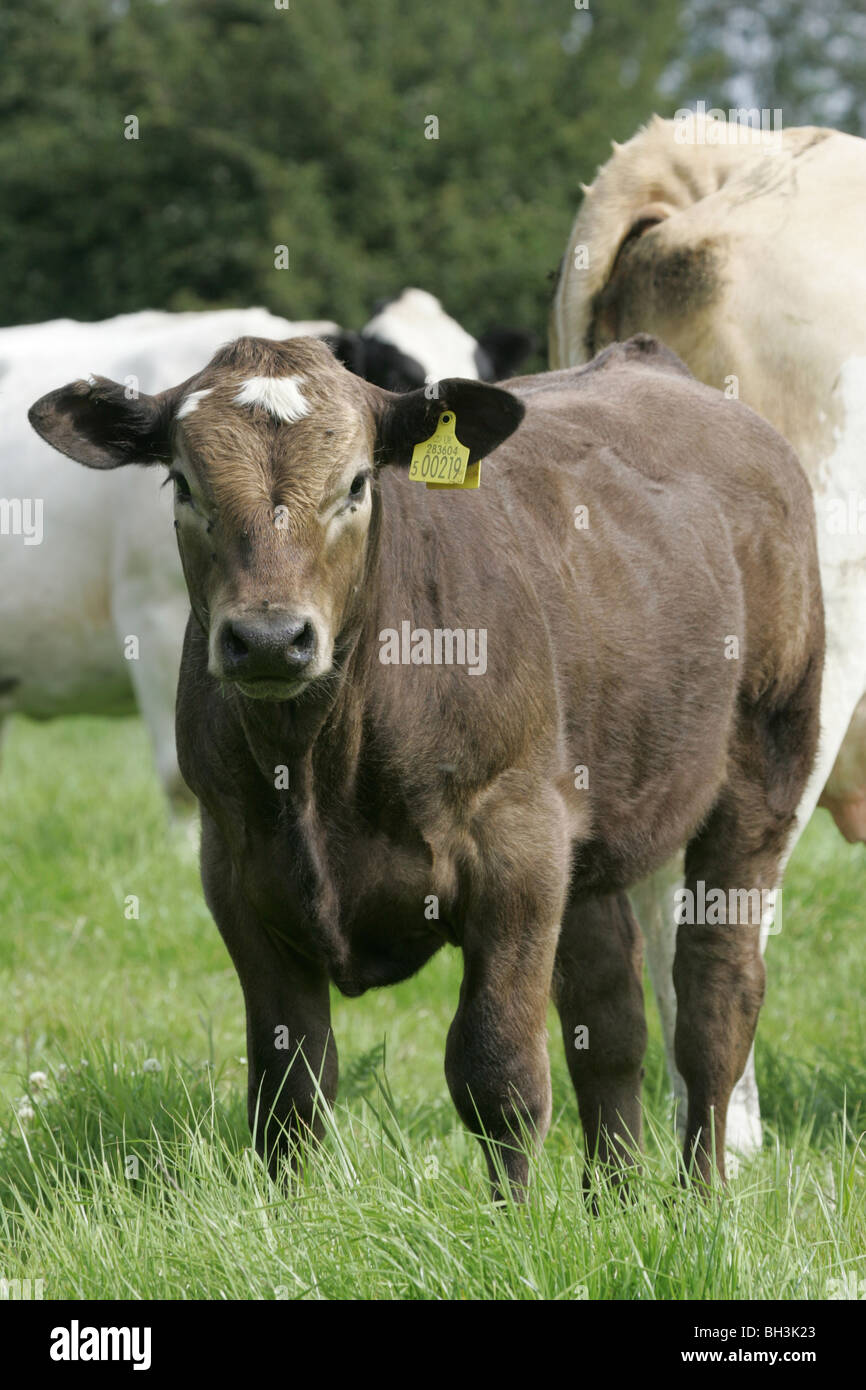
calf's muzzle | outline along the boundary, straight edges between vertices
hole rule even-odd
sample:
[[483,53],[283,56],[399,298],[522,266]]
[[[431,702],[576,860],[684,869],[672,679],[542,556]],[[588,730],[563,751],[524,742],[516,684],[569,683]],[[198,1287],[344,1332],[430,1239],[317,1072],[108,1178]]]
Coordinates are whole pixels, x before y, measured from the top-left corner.
[[274,683],[293,683],[303,679],[316,653],[317,641],[314,624],[308,617],[276,612],[250,613],[223,621],[215,644],[216,674],[244,685],[255,682]]

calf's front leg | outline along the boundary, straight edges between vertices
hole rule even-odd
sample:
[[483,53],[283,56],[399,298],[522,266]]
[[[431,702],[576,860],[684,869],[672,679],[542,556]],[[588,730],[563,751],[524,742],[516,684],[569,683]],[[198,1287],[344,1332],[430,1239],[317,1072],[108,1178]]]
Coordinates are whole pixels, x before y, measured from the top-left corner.
[[264,1158],[273,1177],[277,1175],[282,1157],[288,1156],[297,1168],[305,1141],[323,1135],[322,1102],[333,1105],[337,1088],[338,1068],[337,1047],[331,1030],[328,976],[303,958],[255,913],[240,891],[230,865],[227,848],[214,822],[202,811],[202,878],[207,901],[239,975],[246,1007],[248,1076],[248,1117],[257,1152]]
[[472,870],[463,939],[464,970],[459,1005],[447,1039],[445,1069],[450,1092],[462,1120],[479,1138],[487,1163],[494,1199],[500,1198],[503,1171],[515,1199],[523,1198],[529,1177],[525,1135],[540,1144],[550,1123],[551,1099],[546,1017],[555,953],[568,876],[569,848],[561,804],[555,795],[533,797],[509,787],[504,777],[474,829],[478,856]]

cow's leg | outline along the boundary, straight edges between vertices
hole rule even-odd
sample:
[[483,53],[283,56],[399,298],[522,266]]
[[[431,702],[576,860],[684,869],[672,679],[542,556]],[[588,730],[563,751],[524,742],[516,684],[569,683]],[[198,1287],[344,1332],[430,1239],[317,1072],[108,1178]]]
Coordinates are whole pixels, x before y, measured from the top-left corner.
[[[675,895],[683,886],[683,856],[679,856],[631,890],[629,895],[644,935],[648,970],[660,1017],[668,1071],[673,1092],[677,1132],[684,1143],[686,1133],[687,1099],[686,1085],[677,1067],[675,1053],[676,999],[673,977],[673,966],[676,944]],[[726,1144],[727,1150],[746,1156],[756,1153],[762,1145],[762,1131],[753,1046],[750,1051],[743,1074],[734,1087],[728,1107]]]
[[[631,890],[629,895],[644,935],[648,969],[660,1016],[668,1071],[673,1093],[677,1131],[681,1141],[685,1142],[687,1111],[686,1086],[677,1066],[675,1053],[676,999],[673,976],[673,966],[676,946],[675,895],[683,886],[682,855]],[[757,1152],[763,1143],[753,1046],[750,1051],[743,1074],[734,1086],[728,1108],[726,1146],[728,1150],[747,1156]]]
[[[229,947],[241,979],[246,1007],[248,1072],[248,1117],[257,1152],[266,1158],[271,1175],[275,1177],[281,1155],[288,1154],[297,1167],[301,1146],[311,1139],[321,1139],[323,1132],[322,1104],[333,1105],[337,1092],[338,1058],[330,1022],[329,980],[326,974],[310,970],[306,963],[261,932],[254,946]],[[250,928],[245,923],[240,929],[246,936]]]
[[818,724],[819,684],[816,665],[809,665],[794,691],[785,700],[763,698],[750,706],[742,703],[730,756],[729,776],[711,813],[685,850],[685,887],[687,894],[678,928],[674,972],[677,997],[676,1060],[688,1088],[688,1106],[685,1161],[704,1182],[710,1178],[714,1146],[718,1173],[724,1180],[726,1124],[730,1096],[749,1060],[764,989],[763,943],[772,913],[772,904],[812,767]]
[[678,1129],[684,1139],[687,1101],[685,1084],[676,1065],[675,1053],[676,997],[673,981],[673,966],[676,942],[675,917],[675,891],[682,887],[683,857],[681,853],[655,873],[630,890],[629,897],[644,937],[648,970],[660,1017],[668,1070],[673,1091]]
[[[850,657],[846,654],[843,671],[838,660],[828,650],[822,681],[820,742],[814,765],[796,810],[794,827],[784,847],[778,869],[778,882],[781,883],[788,860],[817,805],[825,804],[829,788],[842,762],[839,746],[851,744],[853,758],[857,758],[858,740],[866,730],[866,723],[858,724],[855,692],[861,688],[862,673],[851,669]],[[762,1132],[753,1045],[742,1075],[735,1086],[728,1106],[726,1148],[745,1155],[755,1153],[762,1145]],[[766,948],[768,935],[765,929],[761,937],[761,950]],[[866,761],[861,752],[859,766],[866,766]]]
[[[751,1050],[764,990],[764,967],[760,944],[760,915],[754,925],[727,922],[732,890],[772,890],[777,877],[774,857],[747,851],[743,844],[735,805],[725,796],[687,850],[685,889],[694,908],[678,928],[673,978],[678,1002],[675,1040],[677,1064],[687,1086],[688,1104],[684,1152],[687,1169],[691,1165],[702,1180],[709,1181],[714,1145],[717,1168],[723,1180],[727,1109],[734,1086],[744,1071]],[[718,908],[717,891],[721,890],[724,909]]]
[[[676,998],[672,970],[676,938],[674,894],[682,885],[680,863],[678,858],[631,890],[630,897],[645,937],[648,969],[659,1008],[669,1072],[677,1108],[677,1127],[682,1139],[686,1136],[686,1088],[675,1061]],[[846,785],[852,782],[851,768],[858,755],[852,740],[865,726],[850,717],[863,681],[859,670],[851,670],[850,654],[844,664],[829,651],[825,662],[821,704],[821,737],[816,761],[797,808],[795,824],[779,864],[779,882],[794,846],[818,804],[829,804],[829,792],[834,776],[841,785],[842,758],[838,756],[841,742],[852,743]],[[763,1140],[753,1046],[742,1074],[733,1089],[728,1107],[726,1134],[726,1149],[748,1156],[760,1149]],[[767,938],[764,933],[761,944],[764,949]]]
[[502,775],[472,827],[476,854],[467,878],[466,915],[463,927],[464,972],[458,1008],[447,1038],[445,1069],[449,1089],[461,1119],[481,1139],[495,1199],[500,1195],[498,1159],[516,1199],[522,1198],[529,1176],[524,1136],[541,1143],[550,1122],[551,1098],[546,1019],[556,947],[569,873],[569,845],[565,813],[558,795],[535,790],[520,773]]
[[554,998],[559,1012],[567,1061],[579,1104],[586,1146],[585,1187],[590,1185],[592,1168],[596,1163],[620,1169],[632,1162],[633,1149],[641,1144],[641,1084],[647,1036],[643,999],[641,935],[625,893],[568,902],[564,917],[554,970]]
[[297,1167],[302,1143],[323,1133],[322,1103],[333,1104],[337,1088],[338,1065],[336,1044],[331,1031],[328,975],[312,966],[260,920],[233,885],[227,846],[209,816],[202,810],[202,879],[208,904],[237,970],[245,999],[247,1023],[248,1115],[257,1151],[265,1158],[272,1175],[276,1175],[281,1156],[288,1154]]

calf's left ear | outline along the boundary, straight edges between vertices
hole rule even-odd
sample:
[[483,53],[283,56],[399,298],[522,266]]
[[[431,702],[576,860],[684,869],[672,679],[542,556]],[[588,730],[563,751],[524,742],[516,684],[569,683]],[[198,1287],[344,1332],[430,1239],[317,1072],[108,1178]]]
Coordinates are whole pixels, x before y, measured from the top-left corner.
[[80,380],[44,395],[29,409],[28,420],[38,434],[60,452],[91,468],[110,469],[130,463],[147,464],[170,461],[170,428],[178,402],[189,383],[153,396],[142,394],[130,398],[129,388],[102,377],[94,377],[87,381]]
[[461,378],[452,378],[437,382],[437,396],[428,396],[426,387],[400,395],[390,393],[386,396],[377,432],[376,456],[378,463],[408,467],[415,447],[434,433],[441,414],[446,411],[453,413],[456,438],[470,450],[469,464],[483,459],[516,430],[526,412],[523,402],[508,391],[483,383]]

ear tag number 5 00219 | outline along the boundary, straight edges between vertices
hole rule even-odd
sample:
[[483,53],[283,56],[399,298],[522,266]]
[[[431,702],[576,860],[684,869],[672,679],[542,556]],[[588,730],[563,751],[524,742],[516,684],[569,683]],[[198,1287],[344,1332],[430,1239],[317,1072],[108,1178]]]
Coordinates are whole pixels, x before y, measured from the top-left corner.
[[[478,486],[478,481],[466,476],[470,450],[457,439],[455,431],[456,417],[452,411],[445,411],[440,415],[434,435],[415,446],[410,463],[409,476],[411,480],[425,483],[429,487],[457,488]],[[467,470],[478,478],[478,464]]]

